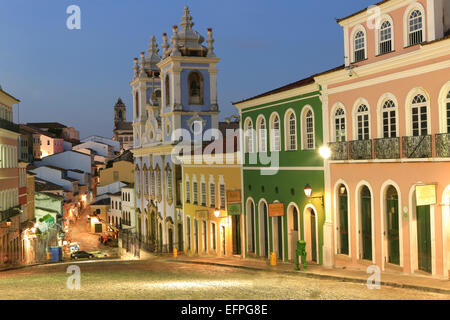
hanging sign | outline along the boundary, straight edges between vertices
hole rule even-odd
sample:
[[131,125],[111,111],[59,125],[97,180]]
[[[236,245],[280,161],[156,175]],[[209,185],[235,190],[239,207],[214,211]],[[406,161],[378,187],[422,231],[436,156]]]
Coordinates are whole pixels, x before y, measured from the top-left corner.
[[416,205],[419,206],[435,205],[437,203],[436,190],[436,185],[425,185],[421,186],[416,186]]
[[281,217],[285,215],[284,204],[282,203],[275,203],[273,204],[269,204],[269,217]]
[[241,203],[229,203],[228,206],[227,210],[228,214],[229,215],[233,216],[237,215],[241,215],[242,210],[241,209]]
[[231,190],[227,191],[227,202],[230,203],[241,203],[241,190]]

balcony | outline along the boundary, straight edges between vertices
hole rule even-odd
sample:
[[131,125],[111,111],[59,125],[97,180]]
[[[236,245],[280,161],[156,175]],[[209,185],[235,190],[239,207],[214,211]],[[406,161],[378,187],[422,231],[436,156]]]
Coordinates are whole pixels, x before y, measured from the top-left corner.
[[329,147],[331,151],[332,157],[331,155],[331,160],[348,160],[348,153],[347,142],[335,142],[329,144]]
[[401,155],[400,150],[400,138],[384,138],[380,139],[374,139],[374,154],[376,159],[400,159]]
[[369,140],[360,140],[350,141],[348,142],[349,156],[351,160],[367,160],[372,159],[372,140],[368,139]]
[[447,134],[436,134],[435,136],[436,156],[436,157],[443,158],[450,158],[450,133],[445,133]]
[[420,158],[432,158],[432,135],[426,135],[424,136],[420,136],[402,137],[402,154],[403,158],[413,158],[411,159]]
[[0,129],[3,129],[18,133],[20,132],[19,125],[18,125],[14,123],[4,119],[0,119]]
[[16,206],[3,211],[0,211],[0,222],[4,222],[5,221],[21,214],[21,211],[20,206]]

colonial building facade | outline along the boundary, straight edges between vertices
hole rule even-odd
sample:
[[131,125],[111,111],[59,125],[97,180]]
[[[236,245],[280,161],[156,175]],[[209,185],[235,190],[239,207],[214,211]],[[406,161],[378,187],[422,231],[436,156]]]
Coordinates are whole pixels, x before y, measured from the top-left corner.
[[[246,244],[245,249],[248,256],[268,257],[273,251],[281,261],[295,261],[297,240],[305,240],[307,244],[307,261],[322,264],[324,260],[324,248],[323,229],[325,221],[323,194],[324,190],[324,166],[318,150],[322,145],[322,108],[320,88],[311,77],[234,104],[239,110],[242,121],[243,151],[243,201],[245,216]],[[311,190],[313,194],[305,194],[306,189]],[[327,225],[331,227],[331,220]]]
[[364,266],[375,264],[383,270],[396,270],[408,273],[422,272],[447,278],[450,267],[450,234],[449,230],[450,204],[450,154],[449,150],[450,110],[450,2],[445,0],[390,0],[377,4],[381,15],[375,19],[369,18],[365,10],[338,21],[344,30],[345,66],[314,77],[323,89],[323,116],[327,121],[325,140],[330,142],[332,153],[326,177],[326,193],[330,198],[329,207],[333,222],[333,247],[335,266]]
[[[182,174],[181,166],[175,163],[172,158],[173,150],[183,136],[183,141],[190,144],[195,138],[201,141],[206,130],[218,127],[217,78],[217,70],[216,66],[220,59],[215,56],[213,49],[212,29],[208,31],[207,48],[203,45],[205,38],[192,28],[194,24],[188,8],[186,7],[179,27],[175,25],[169,45],[167,35],[163,34],[163,56],[160,56],[155,37],[152,37],[147,56],[143,51],[139,60],[135,58],[134,69],[134,78],[131,84],[134,107],[133,111],[134,153],[135,159],[135,189],[138,224],[142,228],[137,232],[151,248],[157,251],[170,252],[175,248],[183,248],[181,236],[183,228],[182,194],[181,190]],[[184,130],[180,135],[180,129]]]

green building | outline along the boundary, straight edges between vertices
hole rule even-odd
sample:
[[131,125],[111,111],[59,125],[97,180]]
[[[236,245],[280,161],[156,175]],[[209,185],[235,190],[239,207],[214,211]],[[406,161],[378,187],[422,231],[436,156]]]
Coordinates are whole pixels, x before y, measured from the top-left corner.
[[320,88],[311,77],[234,104],[240,111],[242,131],[241,146],[243,157],[242,171],[243,184],[244,225],[246,244],[246,256],[269,257],[272,252],[276,253],[278,260],[294,261],[297,240],[305,240],[307,244],[307,261],[322,264],[323,258],[323,227],[325,219],[323,198],[324,192],[324,161],[318,152],[323,140],[322,106]]

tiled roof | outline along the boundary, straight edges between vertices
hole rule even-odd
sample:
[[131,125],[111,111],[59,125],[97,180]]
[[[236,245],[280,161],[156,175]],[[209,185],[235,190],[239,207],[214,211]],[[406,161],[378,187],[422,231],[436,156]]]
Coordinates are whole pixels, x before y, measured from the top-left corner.
[[52,128],[56,128],[61,129],[66,128],[68,127],[64,125],[57,122],[43,122],[39,123],[27,123],[28,126],[32,126],[38,128],[45,128],[43,129]]

